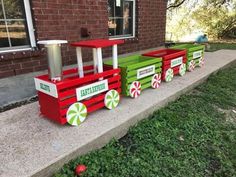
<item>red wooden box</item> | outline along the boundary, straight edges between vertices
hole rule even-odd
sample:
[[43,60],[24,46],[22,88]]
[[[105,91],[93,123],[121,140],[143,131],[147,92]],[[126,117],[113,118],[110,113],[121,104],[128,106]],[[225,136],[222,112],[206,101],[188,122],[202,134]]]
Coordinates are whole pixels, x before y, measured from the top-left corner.
[[66,114],[68,109],[70,105],[77,102],[76,89],[84,86],[98,82],[102,80],[107,81],[108,85],[108,89],[107,91],[91,97],[80,101],[82,103],[86,106],[88,114],[89,113],[104,107],[104,99],[105,95],[109,90],[113,89],[120,93],[121,91],[120,73],[120,69],[116,69],[104,68],[104,72],[100,73],[94,74],[94,66],[86,66],[82,68],[84,68],[85,75],[82,79],[78,77],[78,69],[71,69],[63,71],[63,81],[55,83],[49,80],[47,75],[39,76],[35,78],[36,88],[38,87],[38,93],[40,108],[42,114],[49,119],[53,120],[61,124],[67,123]]
[[172,49],[161,49],[159,50],[158,50],[143,54],[143,56],[156,57],[160,57],[163,59],[162,62],[162,80],[164,80],[168,82],[171,81],[174,75],[178,75],[178,74],[182,76],[185,74],[186,70],[186,65],[187,59],[186,54],[186,50]]

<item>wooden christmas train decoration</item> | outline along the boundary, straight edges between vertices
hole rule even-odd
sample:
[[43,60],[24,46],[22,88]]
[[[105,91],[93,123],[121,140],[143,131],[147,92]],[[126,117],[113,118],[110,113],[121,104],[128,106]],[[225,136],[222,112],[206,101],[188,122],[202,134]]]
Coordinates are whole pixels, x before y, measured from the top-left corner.
[[[118,58],[118,53],[117,49],[119,44],[123,44],[124,40],[116,40],[100,39],[98,40],[90,40],[71,43],[71,46],[76,48],[77,61],[78,67],[62,71],[61,46],[67,43],[67,41],[59,40],[40,41],[37,43],[45,45],[47,49],[49,70],[48,68],[48,74],[39,76],[35,78],[35,84],[38,94],[41,113],[47,118],[61,124],[67,123],[76,127],[86,120],[87,114],[95,111],[104,107],[111,109],[115,108],[119,105],[121,95],[136,98],[140,95],[142,90],[149,88],[159,88],[162,80],[170,82],[174,75],[184,76],[188,63],[193,60],[197,63],[202,66],[204,62],[203,55],[204,46],[192,46],[188,45],[176,46],[177,49],[162,49],[140,55],[135,55],[126,57]],[[93,55],[93,65],[83,66],[82,55],[82,48],[91,48]],[[112,47],[112,60],[103,61],[102,56],[102,48]]]

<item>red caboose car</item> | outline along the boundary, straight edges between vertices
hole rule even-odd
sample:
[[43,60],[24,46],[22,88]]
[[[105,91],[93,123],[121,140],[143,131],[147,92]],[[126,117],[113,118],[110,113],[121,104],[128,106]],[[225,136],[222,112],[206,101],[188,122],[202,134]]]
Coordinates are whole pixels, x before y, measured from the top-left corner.
[[173,79],[174,75],[178,75],[183,76],[186,72],[186,64],[187,60],[186,55],[186,50],[172,49],[161,49],[159,50],[158,50],[143,54],[144,56],[157,57],[161,57],[162,59],[162,80],[169,82]]

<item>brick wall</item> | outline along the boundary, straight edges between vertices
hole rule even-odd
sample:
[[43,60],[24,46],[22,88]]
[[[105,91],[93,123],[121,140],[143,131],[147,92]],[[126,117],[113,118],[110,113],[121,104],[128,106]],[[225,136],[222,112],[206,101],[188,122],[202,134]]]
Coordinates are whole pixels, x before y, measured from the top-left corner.
[[[32,0],[32,9],[34,24],[36,31],[36,40],[55,39],[64,39],[70,42],[89,39],[104,38],[108,38],[108,28],[107,23],[108,17],[107,8],[108,4],[106,0]],[[165,32],[166,10],[166,4],[167,0],[136,0],[136,37],[132,39],[127,39],[124,45],[118,47],[120,53],[127,53],[160,46],[164,44]],[[29,51],[0,54],[0,78],[6,77],[37,71],[43,70],[47,68],[46,53],[40,46],[36,51]],[[67,45],[63,45],[62,50],[63,64],[67,65],[76,63],[75,49]],[[81,27],[87,28],[91,33],[90,37],[86,38],[81,38],[80,33]],[[85,51],[83,54],[83,58],[86,62],[91,59],[91,53]],[[105,58],[110,55],[112,49],[106,49],[103,54]]]

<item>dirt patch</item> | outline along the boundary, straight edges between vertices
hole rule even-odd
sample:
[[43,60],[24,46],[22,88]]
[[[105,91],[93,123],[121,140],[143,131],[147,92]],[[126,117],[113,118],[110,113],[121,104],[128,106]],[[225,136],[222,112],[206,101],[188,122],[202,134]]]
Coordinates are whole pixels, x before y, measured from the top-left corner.
[[231,109],[233,110],[227,110],[225,114],[226,114],[226,121],[232,123],[236,124],[236,109]]
[[201,91],[196,88],[195,89],[186,94],[187,95],[201,95],[202,93],[202,91]]
[[17,107],[18,107],[28,104],[38,101],[38,96],[36,96],[29,98],[29,99],[18,102],[12,103],[8,105],[0,107],[0,113],[6,111],[13,109]]
[[215,176],[215,174],[219,169],[220,171],[221,165],[220,160],[216,158],[214,158],[210,160],[209,165],[207,169],[206,171],[205,169],[206,175],[205,173],[205,177],[211,177]]
[[137,148],[137,144],[135,144],[132,138],[128,133],[127,135],[126,135],[119,140],[119,142],[123,147],[127,149],[127,153],[132,152],[134,152]]
[[236,124],[236,108],[233,108],[228,110],[220,108],[215,105],[214,106],[217,110],[225,115],[225,118],[226,122]]

